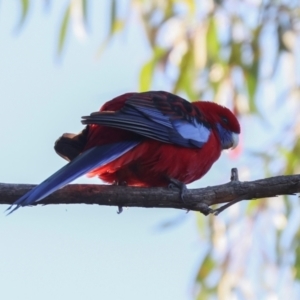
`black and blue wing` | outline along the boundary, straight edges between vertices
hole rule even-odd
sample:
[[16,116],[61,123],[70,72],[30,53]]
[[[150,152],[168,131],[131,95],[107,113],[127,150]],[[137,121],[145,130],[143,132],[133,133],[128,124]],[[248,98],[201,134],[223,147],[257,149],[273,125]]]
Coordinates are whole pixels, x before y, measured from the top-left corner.
[[138,93],[131,95],[125,102],[121,110],[115,112],[109,111],[104,111],[93,113],[89,116],[83,116],[82,124],[95,124],[118,128],[134,132],[143,136],[166,143],[170,143],[186,147],[196,147],[200,148],[208,141],[211,131],[209,124],[207,123],[200,110],[189,102],[178,96],[165,92],[147,92],[143,93]]

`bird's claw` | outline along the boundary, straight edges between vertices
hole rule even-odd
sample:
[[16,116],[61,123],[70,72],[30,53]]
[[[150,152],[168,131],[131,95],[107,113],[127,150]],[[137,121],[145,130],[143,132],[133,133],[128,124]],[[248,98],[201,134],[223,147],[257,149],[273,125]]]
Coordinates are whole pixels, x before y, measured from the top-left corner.
[[118,209],[117,214],[121,214],[123,211],[123,207],[122,206],[118,206]]
[[127,182],[125,181],[113,181],[115,182],[111,185],[123,186],[127,186]]
[[[127,186],[127,182],[125,181],[116,181],[112,184],[114,185],[119,186]],[[121,214],[123,211],[123,207],[119,205],[118,207],[117,214]]]
[[172,178],[169,178],[170,182],[168,186],[168,187],[172,189],[172,188],[176,188],[180,190],[180,197],[183,202],[186,203],[184,197],[188,194],[188,190],[185,184],[182,182],[176,179]]

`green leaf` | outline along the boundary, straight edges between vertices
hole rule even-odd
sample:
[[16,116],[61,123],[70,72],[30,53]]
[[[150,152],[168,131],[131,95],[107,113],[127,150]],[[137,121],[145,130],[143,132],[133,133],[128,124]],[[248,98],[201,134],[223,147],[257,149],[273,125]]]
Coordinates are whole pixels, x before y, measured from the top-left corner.
[[259,198],[257,199],[253,199],[255,198],[251,199],[247,205],[246,210],[246,214],[249,215],[250,215],[258,209],[256,208],[260,205],[260,201],[256,201],[256,200],[260,200]]
[[113,25],[112,32],[112,34],[114,34],[120,31],[122,31],[125,25],[125,24],[124,20],[118,19],[116,19]]
[[183,1],[187,6],[189,10],[190,15],[191,14],[194,14],[196,11],[196,5],[195,0],[183,0]]
[[200,282],[206,278],[216,266],[216,264],[214,260],[212,258],[210,254],[211,253],[208,253],[205,258],[200,268],[199,269],[196,279],[199,283]]
[[219,61],[217,65],[216,63],[211,69],[211,72],[213,72],[217,70],[217,75],[216,73],[212,74],[210,74],[210,86],[211,86],[213,90],[215,95],[217,95],[219,89],[222,85],[222,84],[228,80],[230,69],[228,66],[228,65],[221,61]]
[[240,65],[242,64],[241,55],[242,49],[241,51],[242,45],[242,43],[238,43],[232,42],[231,45],[231,49],[230,54],[229,63],[231,66]]
[[106,48],[110,41],[113,36],[117,33],[123,30],[125,26],[125,20],[119,19],[117,17],[117,2],[114,0],[111,1],[110,11],[109,30],[107,36],[103,42],[100,45],[97,51],[96,55],[97,57],[101,56],[105,48]]
[[158,47],[156,47],[153,52],[153,56],[142,68],[140,74],[140,82],[139,87],[140,85],[140,91],[146,91],[150,89],[152,82],[154,71],[156,66],[162,58],[166,53],[166,50],[162,48]]
[[254,62],[250,68],[245,68],[244,71],[244,76],[248,93],[249,100],[249,104],[250,112],[253,113],[258,113],[255,101],[255,97],[258,81],[257,82],[258,74],[258,66],[256,62]]
[[28,0],[20,0],[21,8],[21,17],[19,23],[17,27],[17,29],[19,29],[23,26],[26,19],[27,18],[30,5],[30,1]]
[[218,37],[217,27],[215,19],[212,16],[209,21],[207,33],[207,49],[208,57],[215,62],[219,57],[220,47],[220,43]]
[[155,60],[152,59],[145,64],[143,66],[140,73],[140,88],[139,86],[140,91],[146,91],[150,89],[152,82],[153,75],[155,67]]
[[196,300],[205,300],[210,299],[209,297],[213,295],[216,295],[216,293],[212,293],[208,288],[201,288],[201,290],[200,290],[198,295],[197,296]]
[[121,31],[124,27],[125,22],[117,17],[117,4],[116,0],[112,0],[111,2],[110,13],[110,22],[108,38],[112,37],[116,32]]
[[179,75],[177,79],[175,85],[174,83],[173,93],[179,93],[180,91],[184,91],[187,95],[189,99],[193,100],[197,100],[198,99],[198,95],[194,87],[195,70],[194,65],[193,47],[189,46],[188,51],[183,55],[179,68]]
[[63,20],[62,21],[59,35],[58,50],[58,55],[60,56],[63,49],[65,45],[66,38],[67,32],[68,27],[70,18],[70,9],[71,11],[70,5],[68,5],[64,14]]
[[300,163],[300,141],[298,138],[292,149],[280,148],[279,149],[279,153],[284,157],[286,162],[285,171],[284,173],[287,175],[294,174],[296,173]]
[[295,262],[294,267],[295,275],[295,279],[300,280],[300,249],[299,245],[300,239],[299,240],[300,234],[299,230],[295,239],[295,244],[297,245],[295,249]]
[[203,238],[205,237],[207,226],[208,223],[206,218],[205,217],[204,219],[202,214],[195,214],[197,223],[197,227],[199,231],[200,236]]
[[82,0],[82,10],[84,22],[85,26],[87,26],[87,22],[88,18],[87,13],[88,7],[87,2],[89,1],[85,0]]

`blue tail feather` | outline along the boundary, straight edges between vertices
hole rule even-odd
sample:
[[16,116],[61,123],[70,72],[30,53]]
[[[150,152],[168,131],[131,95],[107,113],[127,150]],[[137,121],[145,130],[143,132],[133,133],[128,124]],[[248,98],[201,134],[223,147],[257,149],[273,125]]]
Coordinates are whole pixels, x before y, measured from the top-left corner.
[[[61,188],[77,178],[99,167],[107,164],[121,156],[139,144],[139,141],[125,141],[101,146],[97,146],[86,151],[77,157],[72,161],[63,167],[40,184],[24,195],[12,204],[7,210],[10,214],[21,206],[30,205],[41,200],[57,190]],[[12,209],[15,204],[17,206]]]

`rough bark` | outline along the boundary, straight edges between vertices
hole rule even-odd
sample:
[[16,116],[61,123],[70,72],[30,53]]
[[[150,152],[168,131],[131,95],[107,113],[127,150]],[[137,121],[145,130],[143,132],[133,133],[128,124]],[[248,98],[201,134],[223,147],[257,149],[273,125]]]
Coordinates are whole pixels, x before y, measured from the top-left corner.
[[[101,185],[69,185],[62,189],[52,194],[34,205],[65,204],[93,204],[113,206],[165,208],[172,208],[199,211],[205,214],[212,213],[218,214],[225,208],[241,200],[249,200],[253,199],[274,197],[280,195],[288,195],[300,192],[300,175],[280,176],[246,182],[242,182],[238,180],[238,176],[237,169],[232,169],[231,174],[231,181],[225,184],[197,189],[190,189],[184,198],[184,203],[180,198],[178,189],[160,188],[144,188],[117,186]],[[35,186],[26,184],[10,184],[0,183],[0,204],[6,204],[11,205],[16,200]],[[222,206],[220,210],[212,210],[208,208],[210,205],[228,203],[226,206]]]

